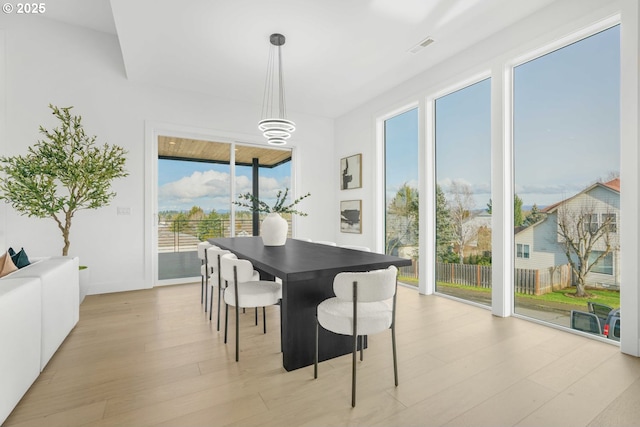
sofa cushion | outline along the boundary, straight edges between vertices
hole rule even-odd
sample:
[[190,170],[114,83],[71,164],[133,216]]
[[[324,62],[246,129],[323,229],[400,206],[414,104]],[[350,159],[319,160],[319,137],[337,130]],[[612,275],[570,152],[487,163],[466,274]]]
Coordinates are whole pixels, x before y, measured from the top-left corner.
[[28,258],[26,253],[23,248],[18,252],[17,253],[10,247],[8,251],[15,266],[19,269],[24,267],[30,265],[30,263],[29,258]]
[[0,277],[2,277],[7,275],[17,270],[19,269],[15,266],[15,265],[11,259],[11,257],[8,252],[6,252],[1,256],[0,257]]

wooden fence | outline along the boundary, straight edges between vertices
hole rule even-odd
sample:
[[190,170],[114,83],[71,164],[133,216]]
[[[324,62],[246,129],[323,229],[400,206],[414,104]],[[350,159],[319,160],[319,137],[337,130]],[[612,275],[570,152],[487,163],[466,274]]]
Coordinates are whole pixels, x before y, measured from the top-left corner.
[[[570,267],[567,265],[561,265],[542,270],[522,269],[516,269],[514,275],[514,284],[515,292],[532,295],[539,295],[548,293],[554,290],[565,288],[571,285],[572,280]],[[492,278],[492,267],[479,265],[436,263],[436,280],[438,281],[482,288],[491,288]]]

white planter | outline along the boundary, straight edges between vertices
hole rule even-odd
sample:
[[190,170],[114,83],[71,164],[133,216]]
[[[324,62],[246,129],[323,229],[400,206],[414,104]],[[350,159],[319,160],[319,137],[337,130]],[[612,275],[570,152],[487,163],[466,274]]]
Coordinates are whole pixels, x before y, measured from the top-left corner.
[[269,213],[262,222],[260,233],[264,246],[283,246],[286,242],[288,230],[288,222],[277,213]]
[[90,281],[90,272],[88,267],[79,270],[79,302],[82,303],[84,299],[88,292]]

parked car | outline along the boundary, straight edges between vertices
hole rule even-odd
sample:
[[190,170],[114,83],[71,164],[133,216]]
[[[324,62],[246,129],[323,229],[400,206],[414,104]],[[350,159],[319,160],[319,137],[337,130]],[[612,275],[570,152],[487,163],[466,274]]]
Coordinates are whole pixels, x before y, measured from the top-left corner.
[[605,337],[612,340],[620,341],[620,308],[614,309],[606,305],[590,302],[588,302],[588,312],[576,310],[571,310],[571,328],[582,331]]

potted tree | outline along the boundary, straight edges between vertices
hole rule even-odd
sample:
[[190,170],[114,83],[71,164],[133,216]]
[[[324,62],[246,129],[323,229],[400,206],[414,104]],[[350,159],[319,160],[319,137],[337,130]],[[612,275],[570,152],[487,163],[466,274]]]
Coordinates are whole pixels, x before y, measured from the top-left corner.
[[239,206],[247,208],[253,212],[267,213],[267,215],[262,222],[260,232],[263,242],[265,246],[283,246],[286,242],[288,227],[286,219],[282,218],[281,214],[285,213],[303,216],[307,216],[306,213],[298,211],[295,206],[304,199],[310,196],[310,193],[305,194],[286,206],[285,203],[289,190],[287,187],[283,193],[280,189],[276,196],[276,201],[272,207],[257,198],[250,193],[241,194],[237,197],[245,201],[234,201],[233,203]]
[[28,149],[28,154],[0,158],[0,171],[5,172],[0,178],[0,199],[10,204],[19,213],[30,217],[47,218],[53,219],[61,232],[63,240],[62,255],[68,256],[70,244],[69,238],[73,217],[79,210],[100,208],[109,204],[116,194],[111,189],[111,184],[114,179],[129,175],[124,168],[126,151],[120,146],[105,144],[98,147],[95,142],[97,137],[86,135],[81,120],[81,116],[72,116],[70,111],[73,107],[60,108],[50,104],[49,108],[60,123],[59,127],[49,130],[40,125],[39,130],[44,138]]

